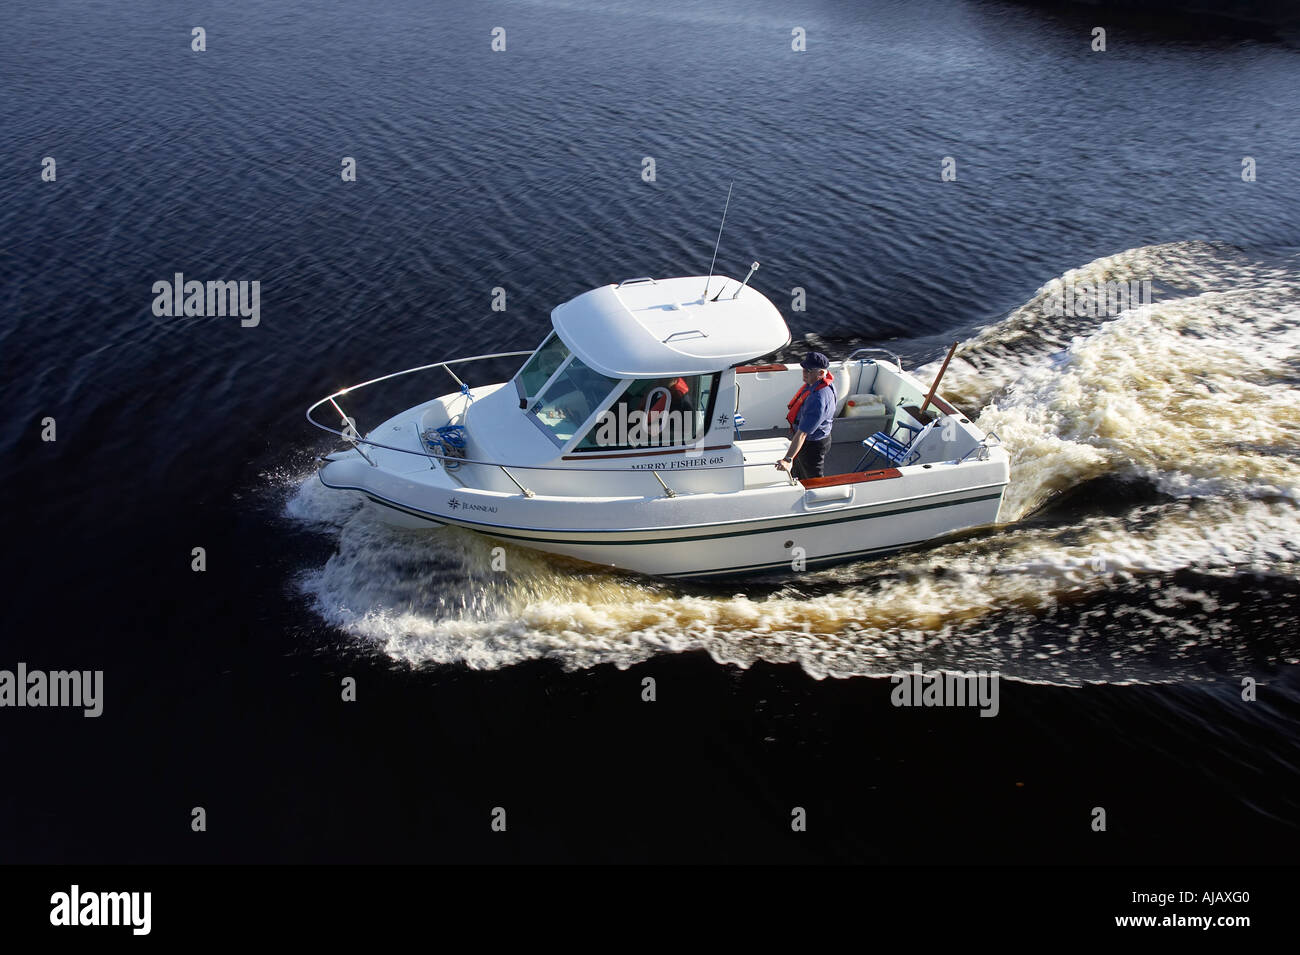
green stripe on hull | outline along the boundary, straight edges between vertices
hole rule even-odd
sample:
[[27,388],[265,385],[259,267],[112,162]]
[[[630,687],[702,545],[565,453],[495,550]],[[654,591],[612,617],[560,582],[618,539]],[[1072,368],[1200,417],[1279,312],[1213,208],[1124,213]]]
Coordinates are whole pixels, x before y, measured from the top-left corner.
[[[710,570],[665,574],[659,576],[674,578],[726,577],[757,573],[766,570],[786,569],[795,574],[789,560],[779,561],[718,570]],[[878,548],[845,552],[805,560],[806,567],[846,562],[858,557],[875,556],[882,557],[922,542],[913,542]]]

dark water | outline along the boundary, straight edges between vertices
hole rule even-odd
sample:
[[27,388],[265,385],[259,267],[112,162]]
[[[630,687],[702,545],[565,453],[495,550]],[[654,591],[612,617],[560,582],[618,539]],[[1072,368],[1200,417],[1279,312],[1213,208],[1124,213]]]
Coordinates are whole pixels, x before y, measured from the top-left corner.
[[[1300,196],[1300,49],[1290,34],[1257,24],[1108,19],[1108,52],[1089,51],[1094,15],[1001,3],[818,3],[793,15],[780,3],[718,1],[673,11],[632,3],[26,4],[5,14],[0,167],[6,612],[0,667],[104,669],[106,713],[0,710],[4,861],[404,860],[1265,861],[1296,845],[1300,705],[1296,493],[1300,483]],[[306,405],[340,386],[439,358],[533,347],[557,302],[609,280],[706,271],[727,182],[736,182],[718,267],[733,276],[760,258],[755,284],[782,309],[799,344],[888,344],[912,364],[932,362],[953,337],[967,341],[947,390],[1011,447],[1016,471],[1002,530],[902,558],[734,592],[609,577],[516,553],[508,581],[484,573],[481,540],[388,531],[313,484],[312,457],[331,446],[301,418]],[[892,708],[888,674],[917,665],[1002,672],[1000,715]],[[152,315],[154,281],[186,277],[260,281],[260,321]],[[1157,304],[1112,321],[1047,315],[1044,290],[1062,277],[1153,281]],[[401,389],[361,423],[415,401]],[[508,809],[509,836],[488,830],[493,806]],[[789,832],[791,806],[809,810],[809,832]],[[191,807],[206,807],[210,831],[190,832]],[[1094,806],[1108,809],[1108,833],[1089,830]],[[358,182],[340,180],[341,157],[356,157]],[[344,676],[357,679],[357,703],[339,701]],[[193,547],[207,548],[208,571],[190,572]],[[39,440],[44,416],[57,419],[57,443]],[[792,27],[807,29],[807,52],[790,51]],[[57,182],[40,181],[42,157],[56,158]],[[790,310],[792,287],[807,289],[807,312]],[[508,311],[490,311],[493,287],[507,289]],[[657,680],[658,702],[640,702],[644,677]],[[489,49],[496,25],[507,27],[507,52]],[[206,28],[207,51],[190,51],[193,26]],[[1257,702],[1240,700],[1244,677],[1260,683]],[[957,181],[940,181],[942,157],[956,159]]]

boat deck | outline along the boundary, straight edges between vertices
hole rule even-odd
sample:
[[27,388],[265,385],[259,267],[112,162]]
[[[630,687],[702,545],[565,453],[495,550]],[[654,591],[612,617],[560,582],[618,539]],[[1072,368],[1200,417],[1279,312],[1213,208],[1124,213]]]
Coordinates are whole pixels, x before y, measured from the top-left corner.
[[[824,475],[829,477],[853,472],[866,453],[859,440],[832,442],[825,460]],[[741,432],[741,440],[746,441],[761,439],[781,439],[789,442],[789,428],[774,428],[759,430],[746,430]],[[872,466],[876,468],[890,467],[890,463],[878,457]],[[843,419],[836,419],[837,425]],[[834,438],[834,428],[832,434]]]

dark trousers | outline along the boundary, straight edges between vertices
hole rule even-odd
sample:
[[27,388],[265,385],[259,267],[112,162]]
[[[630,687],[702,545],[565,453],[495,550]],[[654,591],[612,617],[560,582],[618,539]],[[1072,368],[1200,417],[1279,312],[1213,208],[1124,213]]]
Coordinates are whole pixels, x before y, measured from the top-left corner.
[[793,463],[792,473],[796,479],[823,477],[824,471],[825,457],[832,444],[832,439],[829,434],[821,440],[806,438]]

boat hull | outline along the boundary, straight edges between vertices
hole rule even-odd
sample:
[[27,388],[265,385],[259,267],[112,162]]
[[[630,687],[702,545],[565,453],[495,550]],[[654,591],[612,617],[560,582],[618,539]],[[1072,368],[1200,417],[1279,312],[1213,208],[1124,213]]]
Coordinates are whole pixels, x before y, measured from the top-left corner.
[[[764,501],[768,512],[744,516],[740,501],[714,502],[711,508],[695,510],[702,521],[681,520],[633,527],[601,526],[599,506],[588,505],[589,526],[580,527],[531,524],[506,520],[496,506],[480,503],[462,489],[439,502],[418,502],[405,495],[347,482],[327,468],[321,472],[321,481],[330,487],[359,491],[378,506],[384,519],[404,527],[456,526],[520,546],[586,561],[600,566],[664,577],[697,578],[795,573],[840,562],[878,556],[963,530],[996,522],[1006,478],[903,496],[897,480],[847,485],[845,490],[792,488],[784,497],[768,495]],[[662,517],[689,517],[688,502],[663,498],[646,502],[642,512],[659,508]],[[514,501],[543,515],[545,502],[522,501],[517,495]],[[580,511],[551,508],[551,513],[566,513],[569,524]],[[991,469],[981,476],[996,479],[999,469]]]

